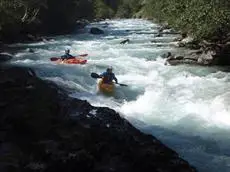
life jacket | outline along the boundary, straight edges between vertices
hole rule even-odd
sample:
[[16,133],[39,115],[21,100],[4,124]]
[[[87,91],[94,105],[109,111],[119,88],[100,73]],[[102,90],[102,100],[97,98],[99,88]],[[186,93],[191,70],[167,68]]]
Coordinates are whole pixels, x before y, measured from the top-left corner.
[[102,79],[103,83],[111,84],[114,78],[114,74],[113,73],[109,74],[111,73],[106,73],[106,75],[104,75]]
[[76,57],[73,57],[73,56],[69,54],[64,54],[66,55],[60,56],[64,59],[71,59]]

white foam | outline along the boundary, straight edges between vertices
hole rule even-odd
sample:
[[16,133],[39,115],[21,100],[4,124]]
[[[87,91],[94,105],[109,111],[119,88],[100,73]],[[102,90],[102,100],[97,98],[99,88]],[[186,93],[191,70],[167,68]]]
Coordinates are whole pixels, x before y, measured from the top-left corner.
[[[36,48],[36,53],[39,57],[36,61],[32,59],[31,53],[21,52],[17,54],[17,64],[30,65],[36,66],[37,73],[42,77],[46,78],[55,82],[68,90],[71,90],[71,96],[89,101],[92,105],[99,106],[106,106],[115,109],[131,121],[142,130],[157,136],[187,159],[201,171],[208,171],[215,172],[216,168],[223,172],[228,172],[229,166],[230,154],[225,152],[230,152],[229,144],[230,144],[230,74],[219,70],[213,67],[205,68],[201,67],[177,66],[164,66],[165,59],[161,58],[160,55],[169,51],[175,51],[171,45],[174,36],[165,35],[161,38],[156,38],[163,47],[157,47],[150,44],[152,38],[150,33],[156,32],[159,26],[148,21],[131,19],[129,20],[117,20],[107,21],[109,24],[104,35],[97,36],[86,34],[73,35],[57,37],[54,41],[45,43],[34,43],[25,46]],[[122,87],[117,85],[116,94],[111,97],[105,96],[97,92],[97,81],[89,76],[91,72],[102,73],[111,64],[120,83],[128,84],[128,87]],[[73,55],[77,54],[86,53],[90,54],[86,58],[89,62],[85,65],[61,65],[50,62],[49,58],[62,55],[66,48],[70,48]],[[120,45],[119,42],[127,37],[131,40],[130,44]],[[100,26],[106,23],[101,22],[92,24],[95,26]],[[204,168],[202,164],[208,164]],[[23,46],[19,44],[16,46]]]

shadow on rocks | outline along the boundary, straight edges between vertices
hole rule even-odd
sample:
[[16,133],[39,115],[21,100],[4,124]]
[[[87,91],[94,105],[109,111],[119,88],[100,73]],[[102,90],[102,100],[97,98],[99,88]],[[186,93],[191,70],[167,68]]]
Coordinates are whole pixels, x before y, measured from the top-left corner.
[[188,172],[195,172],[196,170],[185,161],[179,157],[177,153],[164,145],[154,137],[149,135],[144,134],[135,128],[126,120],[113,110],[108,108],[91,106],[88,102],[68,97],[64,90],[52,83],[37,78],[35,73],[32,69],[13,66],[0,67],[0,75],[1,79],[0,84],[0,130],[0,142],[0,168],[1,172],[14,171],[32,171],[53,172],[62,171],[71,172],[75,171],[102,172],[106,172],[110,171],[117,172],[125,172],[129,171],[138,172],[147,171]]

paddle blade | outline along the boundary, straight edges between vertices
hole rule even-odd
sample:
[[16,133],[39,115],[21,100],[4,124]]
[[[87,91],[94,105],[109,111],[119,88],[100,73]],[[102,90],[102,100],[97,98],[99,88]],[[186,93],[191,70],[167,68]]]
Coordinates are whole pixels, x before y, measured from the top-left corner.
[[55,57],[50,58],[51,61],[56,61],[60,59],[61,58]]
[[129,85],[117,83],[121,86],[127,86]]
[[101,78],[101,76],[100,76],[96,73],[91,73],[91,77],[94,78]]
[[78,55],[84,57],[89,55],[87,54],[80,54],[82,55]]

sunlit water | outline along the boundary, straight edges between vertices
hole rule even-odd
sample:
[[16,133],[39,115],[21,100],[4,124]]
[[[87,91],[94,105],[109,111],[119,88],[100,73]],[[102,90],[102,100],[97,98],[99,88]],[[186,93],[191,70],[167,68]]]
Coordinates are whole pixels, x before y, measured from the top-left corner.
[[[219,68],[186,66],[164,66],[164,59],[159,56],[169,51],[179,51],[175,48],[173,40],[176,36],[164,34],[163,37],[155,37],[159,26],[148,21],[140,20],[113,20],[93,24],[75,34],[56,37],[54,40],[29,44],[16,44],[11,46],[20,48],[13,63],[33,67],[38,75],[44,79],[51,80],[68,90],[71,96],[87,100],[92,104],[96,106],[107,106],[113,108],[130,121],[138,128],[147,133],[151,133],[170,147],[177,151],[181,157],[187,160],[201,172],[230,172],[230,74]],[[111,64],[120,83],[128,84],[128,87],[117,86],[115,96],[105,96],[97,92],[97,81],[89,76],[91,72],[101,73]],[[62,55],[66,48],[70,48],[73,55],[84,53],[89,53],[87,65],[74,65],[56,64],[50,61],[49,58]],[[86,32],[93,25],[101,28],[106,31],[104,35],[91,35]],[[119,42],[127,38],[131,40],[130,44],[121,45]],[[33,48],[36,53],[29,53],[26,48]],[[151,43],[151,40],[156,40],[156,43]]]

